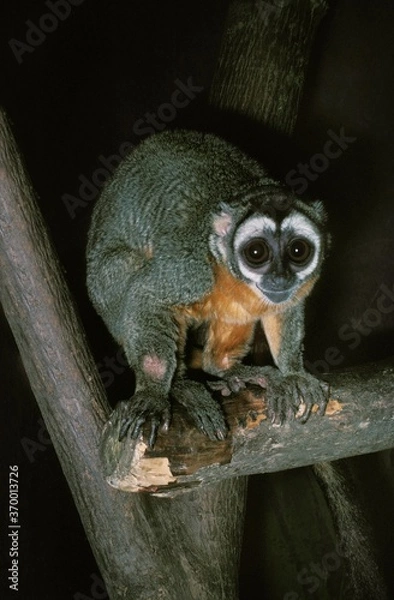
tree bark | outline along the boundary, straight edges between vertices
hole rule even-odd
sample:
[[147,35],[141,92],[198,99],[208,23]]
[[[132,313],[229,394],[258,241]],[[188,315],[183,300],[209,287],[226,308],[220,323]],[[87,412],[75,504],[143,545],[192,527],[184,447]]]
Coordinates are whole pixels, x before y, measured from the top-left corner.
[[298,108],[304,86],[305,76],[315,32],[328,7],[326,0],[233,0],[230,4],[216,72],[211,86],[211,100],[213,105],[224,111],[245,117],[276,132],[290,136],[293,132],[298,113]]
[[[1,301],[20,351],[24,366],[72,493],[89,541],[112,600],[149,600],[156,598],[168,600],[236,598],[239,555],[245,479],[233,484],[220,482],[203,491],[193,492],[187,500],[179,499],[172,501],[127,494],[110,487],[104,477],[98,449],[101,432],[110,412],[103,388],[58,262],[51,245],[5,114],[0,111],[0,247]],[[238,492],[231,493],[235,485]]]
[[[198,599],[229,600],[237,598],[238,564],[242,533],[246,477],[217,482],[201,490],[194,490],[186,497],[169,499],[123,493],[107,484],[98,450],[101,432],[109,412],[103,389],[59,265],[52,248],[6,117],[0,113],[0,231],[1,299],[20,351],[25,368],[44,418],[111,599],[146,600],[156,598],[171,600]],[[257,120],[289,133],[295,121],[313,32],[323,13],[324,2],[299,0],[285,4],[269,26],[255,27],[256,2],[231,2],[224,44],[211,96],[213,105],[251,116]],[[237,39],[238,69],[233,74],[232,42]],[[278,37],[282,18],[286,24],[286,37]],[[283,85],[284,91],[278,104],[272,100]],[[245,83],[252,86],[244,98]],[[268,62],[275,58],[275,66],[271,71]],[[244,34],[239,36],[241,14]],[[298,32],[288,38],[289,31]],[[294,84],[297,90],[289,92]]]
[[181,405],[174,412],[174,425],[166,435],[160,434],[154,449],[150,450],[142,440],[125,445],[112,442],[119,434],[119,424],[108,421],[103,433],[103,459],[108,482],[115,487],[131,492],[145,491],[169,497],[173,497],[190,489],[236,476],[280,471],[377,451],[394,447],[394,359],[377,364],[363,366],[348,372],[339,372],[326,377],[330,384],[330,399],[324,418],[313,415],[305,425],[294,420],[283,427],[274,426],[267,421],[264,397],[259,398],[248,391],[221,402],[231,431],[225,441],[214,443],[201,434],[187,418]]

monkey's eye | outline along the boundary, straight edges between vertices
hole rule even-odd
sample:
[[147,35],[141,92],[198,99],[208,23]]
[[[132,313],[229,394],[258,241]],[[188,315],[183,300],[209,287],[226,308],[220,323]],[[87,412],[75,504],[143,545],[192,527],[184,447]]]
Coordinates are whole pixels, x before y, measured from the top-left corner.
[[311,257],[313,253],[313,247],[310,242],[304,239],[300,238],[291,241],[287,248],[287,254],[291,262],[297,265],[303,265],[307,263]]
[[242,250],[243,256],[247,264],[252,267],[259,267],[263,265],[268,262],[271,256],[270,248],[269,247],[265,240],[258,238],[252,240],[245,245]]

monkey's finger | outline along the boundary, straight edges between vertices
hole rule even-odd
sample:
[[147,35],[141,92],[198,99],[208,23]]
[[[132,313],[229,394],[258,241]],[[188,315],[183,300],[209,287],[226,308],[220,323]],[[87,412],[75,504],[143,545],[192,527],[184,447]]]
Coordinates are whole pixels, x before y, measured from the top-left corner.
[[227,435],[227,427],[226,430],[217,429],[215,432],[216,439],[219,441],[223,441],[226,439]]
[[246,388],[246,384],[244,381],[237,377],[233,377],[228,379],[223,382],[223,385],[221,390],[221,394],[224,396],[228,396],[232,394],[233,393],[239,393],[241,390]]
[[233,393],[237,393],[246,388],[246,384],[245,381],[238,377],[234,377],[230,379],[229,379],[227,383]]
[[227,427],[224,420],[221,416],[217,418],[211,418],[206,415],[203,417],[197,414],[195,416],[195,420],[198,427],[210,440],[215,441],[222,441],[226,438],[227,434]]
[[158,431],[160,424],[160,420],[157,418],[152,418],[151,421],[150,434],[148,440],[148,446],[151,450],[154,446],[156,441]]
[[218,381],[207,382],[210,388],[215,391],[221,391],[222,395],[227,396],[233,393],[237,393],[242,389],[246,387],[244,381],[237,377],[228,377],[228,378]]
[[208,381],[207,384],[210,389],[214,391],[219,391],[223,393],[221,394],[225,395],[223,392],[228,392],[228,396],[231,392],[231,391],[226,380],[220,380],[218,381]]
[[295,416],[295,413],[294,408],[290,403],[287,407],[286,414],[285,418],[286,422],[290,422],[294,420]]
[[264,389],[268,388],[267,387],[267,378],[263,377],[258,376],[256,377],[252,376],[254,377],[249,377],[243,380],[247,383],[258,386]]
[[205,435],[211,440],[214,441],[217,439],[215,433],[214,429],[210,426],[209,422],[205,421],[204,419],[198,418],[197,417],[196,422],[196,423],[201,432]]
[[282,425],[284,420],[282,415],[281,415],[279,411],[277,412],[273,412],[272,416],[271,417],[271,424],[275,426],[280,426]]
[[122,420],[120,428],[118,440],[121,441],[127,436],[128,431],[132,424],[133,420],[132,418],[126,418]]
[[170,420],[170,417],[165,419],[161,422],[160,428],[160,432],[167,434],[169,430],[171,418]]
[[139,436],[142,426],[147,418],[145,416],[141,416],[136,419],[136,420],[133,426],[133,428],[131,432],[131,438],[136,440]]
[[198,428],[203,434],[207,436],[211,439],[209,432],[206,430],[205,425],[203,420],[199,415],[195,414],[194,416],[194,420]]
[[297,420],[303,424],[306,423],[310,416],[312,409],[313,405],[312,401],[305,402],[305,401],[302,397],[302,402],[299,406],[299,408],[298,412],[296,416]]
[[273,398],[271,396],[268,400],[268,417],[272,425],[277,426],[282,425],[284,418],[283,413],[282,402],[280,398]]
[[233,393],[227,382],[222,381],[220,382],[209,382],[208,384],[209,386],[212,391],[218,391],[220,392],[222,396],[227,397],[231,395]]
[[317,402],[318,408],[317,414],[322,417],[325,413],[328,402],[330,395],[330,385],[324,382],[321,382],[321,396]]
[[171,420],[171,414],[170,410],[165,410],[162,415],[160,421],[160,432],[167,434],[170,426]]
[[328,398],[324,398],[323,401],[319,402],[318,407],[317,415],[320,416],[324,416],[326,409],[328,401]]
[[208,435],[209,439],[213,441],[223,441],[226,439],[227,435],[227,428],[225,429],[216,429],[212,430],[209,434],[205,434]]

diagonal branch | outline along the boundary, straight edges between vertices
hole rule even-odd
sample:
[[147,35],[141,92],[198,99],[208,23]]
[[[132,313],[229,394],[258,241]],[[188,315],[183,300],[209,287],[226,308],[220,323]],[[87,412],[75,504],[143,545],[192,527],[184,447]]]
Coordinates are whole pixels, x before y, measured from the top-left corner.
[[[93,359],[87,348],[86,340],[46,231],[6,116],[0,109],[0,240],[1,302],[17,343],[32,388],[49,432],[111,600],[146,600],[160,596],[164,600],[182,600],[198,590],[199,598],[236,598],[240,537],[246,481],[239,478],[232,484],[219,482],[200,494],[196,491],[187,503],[177,499],[169,503],[159,499],[125,494],[109,486],[103,476],[98,448],[101,431],[109,411]],[[200,562],[207,568],[197,568],[195,563],[196,547],[190,540],[196,540]],[[220,528],[217,524],[216,508],[218,500],[221,504]],[[203,543],[213,530],[217,533],[209,543]]]
[[[171,502],[145,494],[126,494],[109,486],[103,476],[99,450],[101,430],[108,414],[108,408],[101,383],[57,261],[52,249],[6,117],[0,110],[0,235],[1,301],[17,342],[26,371],[71,490],[111,600],[146,600],[159,597],[163,600],[183,600],[187,598],[234,600],[237,596],[237,576],[245,501],[246,477],[236,477],[191,491],[187,498],[174,498]],[[327,7],[324,0],[295,0],[280,4],[277,14],[272,17],[265,11],[270,3],[251,0],[231,0],[226,34],[211,99],[212,105],[235,114],[239,113],[255,119],[262,126],[266,121],[272,129],[289,134],[293,128],[314,32]],[[270,67],[266,56],[281,59]],[[252,441],[248,451],[253,452]]]

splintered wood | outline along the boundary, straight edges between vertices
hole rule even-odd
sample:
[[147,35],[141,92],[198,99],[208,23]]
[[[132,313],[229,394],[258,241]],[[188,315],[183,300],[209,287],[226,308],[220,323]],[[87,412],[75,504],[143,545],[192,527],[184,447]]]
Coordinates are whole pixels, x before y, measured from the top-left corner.
[[[266,404],[264,398],[256,396],[248,389],[239,394],[225,399],[221,402],[230,429],[227,438],[223,441],[213,441],[196,428],[181,405],[175,403],[171,426],[167,434],[160,433],[153,449],[149,448],[142,434],[136,441],[128,438],[118,442],[120,424],[113,414],[104,428],[101,446],[101,455],[107,481],[111,486],[124,491],[135,492],[143,491],[164,494],[166,487],[171,494],[182,487],[183,491],[202,484],[206,478],[207,471],[217,470],[221,466],[231,466],[234,454],[252,438],[259,434],[260,425],[267,420]],[[342,409],[341,403],[334,399],[329,401],[326,414],[331,415],[338,414]],[[277,433],[280,428],[267,423],[265,429],[268,434],[272,429]]]

